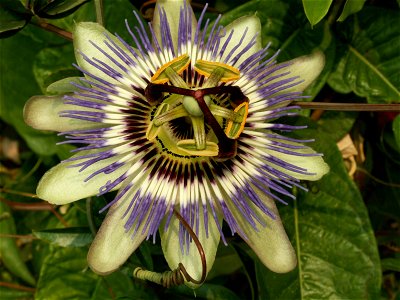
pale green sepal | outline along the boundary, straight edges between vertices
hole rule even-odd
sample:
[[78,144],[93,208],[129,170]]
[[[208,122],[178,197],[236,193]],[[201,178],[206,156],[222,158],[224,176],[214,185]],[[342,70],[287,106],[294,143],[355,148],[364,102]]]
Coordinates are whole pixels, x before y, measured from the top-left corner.
[[191,14],[192,24],[191,28],[192,30],[192,38],[194,38],[195,33],[197,26],[197,21],[189,2],[186,0],[157,0],[156,5],[152,22],[153,28],[158,41],[162,46],[161,32],[166,28],[161,28],[160,15],[160,11],[164,10],[167,17],[168,22],[175,51],[177,50],[178,38],[178,31],[180,18],[180,14],[181,8],[183,8],[185,3]]
[[127,232],[124,226],[128,218],[129,214],[123,218],[131,202],[132,193],[129,193],[110,208],[93,242],[90,247],[88,254],[88,263],[91,269],[96,273],[102,275],[106,275],[116,270],[122,265],[123,265],[130,256],[140,245],[147,235],[147,231],[144,235],[141,233],[146,222],[142,222],[135,234],[134,229],[135,225],[129,230]]
[[[95,195],[99,193],[99,189],[109,181],[113,181],[122,175],[129,168],[128,164],[122,166],[113,172],[108,174],[99,174],[86,182],[84,181],[88,176],[101,169],[110,165],[119,159],[115,157],[111,157],[94,163],[81,172],[79,172],[80,167],[67,167],[78,163],[82,160],[60,163],[46,172],[39,182],[37,189],[37,196],[42,199],[54,204],[61,205],[75,201],[84,198]],[[94,151],[77,154],[76,156],[91,153]],[[119,189],[120,185],[117,185],[113,190]]]
[[[276,165],[274,168],[298,179],[303,180],[315,181],[321,179],[321,177],[329,172],[329,166],[324,162],[323,157],[319,156],[301,156],[288,154],[265,148],[267,149],[262,150],[266,153],[278,158],[285,162],[296,166],[305,169],[309,173],[311,173],[311,175],[294,172]],[[293,145],[305,147],[300,149],[290,149],[290,151],[301,154],[311,154],[318,153],[311,148],[298,143],[287,141],[285,140],[273,139],[281,142]]]
[[[234,66],[237,67],[244,61],[249,57],[261,49],[261,24],[259,18],[255,15],[241,17],[231,23],[227,26],[225,28],[226,33],[224,37],[222,37],[220,41],[220,45],[224,45],[225,42],[228,38],[232,30],[234,31],[231,39],[227,46],[221,61],[225,59],[232,49],[237,46],[247,28],[247,32],[244,39],[241,44],[241,46],[237,48],[231,58],[233,58],[243,50],[243,48],[247,47],[251,40],[256,36],[256,43],[252,47],[242,54]],[[230,64],[229,60],[226,64]]]
[[52,94],[63,94],[75,92],[80,90],[79,88],[71,84],[71,82],[73,82],[82,86],[85,86],[91,88],[89,84],[83,81],[81,77],[69,77],[57,81],[51,84],[46,88],[46,92]]
[[253,203],[249,202],[249,205],[265,224],[265,227],[258,223],[257,224],[258,232],[253,228],[237,209],[230,209],[240,227],[246,236],[241,236],[253,250],[263,264],[272,271],[278,273],[285,273],[289,272],[295,268],[297,264],[297,259],[296,254],[286,233],[279,215],[279,213],[274,200],[269,197],[253,186],[253,188],[261,200],[270,210],[275,215],[275,219],[273,219],[269,216],[266,215],[257,207]]
[[[91,59],[96,58],[116,70],[120,70],[116,64],[96,48],[91,42],[92,42],[116,60],[120,62],[120,58],[103,42],[107,40],[106,35],[107,35],[114,40],[116,44],[124,48],[116,37],[108,31],[102,26],[97,23],[87,22],[81,22],[76,24],[73,33],[73,41],[76,59],[79,66],[90,73],[102,79],[112,83],[116,83],[118,82],[101,71],[101,70],[87,62],[80,53],[82,53]],[[86,74],[85,77],[89,77]]]
[[[276,81],[284,80],[288,78],[299,77],[293,82],[301,82],[292,88],[285,89],[285,93],[290,92],[303,92],[319,75],[322,71],[324,67],[325,63],[325,57],[322,51],[316,51],[311,54],[299,57],[281,64],[290,64],[277,72],[272,75],[275,75],[290,72],[289,74],[270,82],[269,85]],[[276,66],[279,67],[280,63]]]
[[[190,243],[189,252],[186,252],[186,245],[184,245],[184,254],[181,250],[179,238],[179,229],[180,221],[173,215],[167,231],[164,230],[164,222],[160,227],[161,244],[164,254],[164,256],[171,270],[175,270],[181,262],[190,276],[196,280],[200,280],[202,273],[202,264],[198,249],[193,241]],[[217,226],[212,218],[209,218],[208,223],[208,239],[206,236],[202,206],[200,206],[199,215],[199,231],[198,238],[203,248],[206,258],[207,274],[211,269],[215,260],[217,250],[220,239],[220,234]],[[194,289],[199,287],[201,285],[188,282],[184,282],[187,286]],[[218,220],[222,227],[222,218]]]
[[90,111],[91,109],[73,105],[64,104],[63,95],[53,96],[45,96],[34,96],[30,98],[24,106],[23,115],[25,123],[33,128],[41,130],[59,131],[57,132],[79,129],[87,129],[105,126],[103,124],[72,118],[60,117],[59,113],[66,110],[73,110]]

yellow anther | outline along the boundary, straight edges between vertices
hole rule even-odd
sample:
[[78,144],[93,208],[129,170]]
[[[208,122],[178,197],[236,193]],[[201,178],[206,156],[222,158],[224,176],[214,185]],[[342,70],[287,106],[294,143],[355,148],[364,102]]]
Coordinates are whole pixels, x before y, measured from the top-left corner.
[[240,71],[236,68],[223,63],[215,62],[211,62],[203,60],[197,60],[194,67],[196,71],[200,74],[205,76],[208,77],[212,74],[215,69],[219,68],[223,70],[223,73],[220,78],[219,81],[223,82],[227,82],[239,79],[240,77]]
[[237,106],[234,111],[235,113],[235,120],[229,120],[226,127],[225,132],[228,137],[232,139],[237,139],[240,135],[243,132],[247,117],[248,113],[248,102],[244,102]]
[[166,73],[165,70],[169,67],[173,69],[176,73],[180,75],[183,71],[187,69],[190,63],[190,57],[186,54],[185,54],[176,58],[160,67],[157,71],[151,78],[151,82],[157,84],[162,84],[168,82],[170,79]]

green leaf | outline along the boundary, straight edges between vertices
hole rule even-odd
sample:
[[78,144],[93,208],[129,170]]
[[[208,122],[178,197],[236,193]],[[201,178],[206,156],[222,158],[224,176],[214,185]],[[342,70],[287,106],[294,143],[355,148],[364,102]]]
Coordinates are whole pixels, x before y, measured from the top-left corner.
[[400,115],[397,115],[397,116],[394,120],[392,124],[392,127],[396,143],[399,150],[400,150]]
[[0,21],[1,19],[0,28],[0,38],[7,37],[11,36],[11,35],[16,33],[23,28],[30,19],[32,15],[22,4],[16,1],[10,0],[3,0],[0,4]]
[[90,0],[55,0],[51,1],[45,0],[38,0],[34,2],[33,9],[38,16],[44,18],[62,18],[74,12],[82,5]]
[[320,22],[325,16],[327,14],[332,3],[332,0],[320,0],[316,1],[314,0],[302,0],[305,13],[311,25],[313,26]]
[[[6,122],[12,125],[25,140],[30,148],[35,152],[42,155],[51,155],[57,152],[56,143],[59,139],[55,135],[37,131],[24,124],[22,111],[26,101],[33,95],[40,94],[40,90],[33,75],[32,69],[33,67],[33,59],[43,46],[23,34],[19,34],[7,39],[0,40],[0,51],[1,55],[0,66],[0,74],[7,74],[7,76],[2,76],[0,84],[0,117]],[[32,31],[39,32],[39,28]]]
[[398,73],[400,66],[399,52],[400,44],[400,26],[392,26],[397,23],[400,16],[398,11],[389,10],[380,8],[365,8],[358,14],[344,22],[342,26],[338,26],[338,31],[341,35],[340,39],[345,41],[343,54],[341,56],[336,68],[328,80],[329,85],[338,92],[345,93],[352,91],[360,97],[366,97],[369,103],[390,102],[400,101],[400,77]]
[[87,250],[84,248],[54,248],[44,261],[37,286],[37,291],[35,295],[35,299],[39,300],[78,299],[82,300],[97,299],[119,299],[123,298],[132,299],[157,299],[151,289],[145,289],[142,285],[134,283],[130,277],[118,271],[110,275],[102,277],[95,274],[88,268],[86,258]]
[[0,24],[0,37],[6,37],[17,32],[23,28],[27,22],[27,20],[22,16],[13,14],[12,12],[6,10],[1,7],[0,8],[0,18],[2,21]]
[[120,0],[104,0],[104,11],[105,25],[106,29],[112,33],[117,33],[126,41],[130,41],[131,37],[126,27],[125,19],[127,19],[131,28],[139,25],[133,11],[136,11],[140,17],[140,12],[132,5],[130,1]]
[[75,62],[74,50],[72,44],[67,44],[67,45],[60,47],[43,48],[37,55],[34,61],[33,70],[36,80],[41,88],[42,93],[46,93],[47,87],[52,83],[58,81],[67,77],[72,77],[81,75],[81,73],[75,68],[71,65]]
[[314,137],[317,141],[312,147],[322,153],[332,170],[319,181],[309,184],[309,192],[299,192],[297,199],[289,206],[280,208],[282,219],[298,255],[298,266],[296,270],[287,274],[275,274],[256,263],[257,278],[260,290],[260,299],[325,299],[329,298],[342,299],[375,299],[379,296],[381,279],[380,264],[376,243],[367,212],[359,192],[355,185],[348,176],[342,161],[341,155],[332,139],[323,132],[314,128],[301,131],[301,138],[307,138]]
[[74,228],[68,227],[70,228],[53,229],[41,231],[34,231],[33,234],[38,238],[45,241],[49,242],[49,243],[63,247],[82,247],[90,244],[93,239],[93,237],[89,229],[84,227],[72,227]]
[[198,299],[219,300],[223,300],[227,299],[232,300],[240,300],[240,298],[233,292],[229,289],[223,286],[219,285],[205,283],[202,286],[195,290],[189,288],[185,286],[181,286],[170,289],[178,294],[185,295],[190,297],[194,297]]
[[[23,260],[19,249],[14,238],[10,237],[0,237],[0,255],[2,262],[7,269],[12,273],[23,280],[31,285],[35,285],[35,280]],[[16,230],[15,223],[9,207],[4,201],[0,201],[0,235],[16,235]]]
[[382,271],[393,271],[400,272],[400,258],[387,258],[381,260]]
[[347,0],[344,7],[342,12],[337,21],[342,22],[349,16],[358,12],[362,9],[364,5],[366,0]]
[[22,291],[1,286],[0,287],[0,291],[1,299],[4,300],[22,300],[31,299],[32,297],[32,292]]
[[233,247],[229,245],[227,246],[220,244],[217,253],[217,257],[214,263],[213,267],[210,272],[207,276],[208,281],[209,280],[215,277],[221,276],[225,276],[235,272],[243,266],[242,262]]
[[341,139],[348,133],[349,133],[356,120],[358,114],[354,112],[342,112],[326,111],[322,116],[322,117],[318,122],[320,129],[324,134],[329,135],[332,141],[337,142]]

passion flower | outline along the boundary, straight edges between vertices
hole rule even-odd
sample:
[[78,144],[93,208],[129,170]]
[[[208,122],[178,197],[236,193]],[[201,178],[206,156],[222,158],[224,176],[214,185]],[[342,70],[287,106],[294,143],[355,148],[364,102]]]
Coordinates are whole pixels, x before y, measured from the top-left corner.
[[132,41],[126,41],[95,23],[78,23],[73,34],[78,69],[84,74],[84,78],[66,79],[72,84],[65,89],[66,80],[53,84],[51,88],[71,92],[62,96],[37,96],[30,99],[25,108],[25,119],[28,124],[37,129],[60,131],[68,143],[81,146],[73,151],[75,155],[51,169],[44,175],[37,188],[37,196],[53,204],[64,204],[97,194],[101,195],[118,189],[117,197],[102,209],[109,211],[90,248],[88,258],[89,265],[97,273],[106,274],[115,270],[123,264],[144,239],[154,238],[160,229],[162,247],[169,266],[174,270],[181,262],[193,278],[199,279],[202,271],[201,261],[191,237],[173,213],[176,209],[197,235],[204,249],[208,272],[212,268],[220,238],[226,244],[221,222],[224,218],[232,234],[238,233],[258,255],[263,264],[276,272],[288,272],[296,266],[296,256],[280,220],[275,201],[285,202],[279,196],[295,197],[287,190],[299,185],[299,180],[317,180],[329,170],[320,155],[303,144],[311,140],[298,140],[280,135],[276,132],[305,128],[280,123],[276,120],[282,116],[292,116],[300,108],[290,103],[304,97],[301,92],[318,76],[324,65],[323,55],[319,52],[280,64],[276,64],[276,55],[261,47],[259,19],[255,15],[242,17],[226,27],[219,25],[220,17],[213,23],[205,19],[205,8],[197,22],[190,5],[183,1],[158,1],[149,31],[137,15],[139,26],[132,28],[127,24]]

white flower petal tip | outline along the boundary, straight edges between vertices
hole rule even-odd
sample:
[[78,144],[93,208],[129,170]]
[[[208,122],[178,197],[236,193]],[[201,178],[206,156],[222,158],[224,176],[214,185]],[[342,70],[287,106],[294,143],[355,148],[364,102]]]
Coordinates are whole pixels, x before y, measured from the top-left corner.
[[[307,172],[303,173],[294,172],[286,168],[283,168],[279,166],[273,166],[277,169],[297,179],[302,180],[316,181],[322,178],[326,174],[328,173],[330,169],[329,165],[325,163],[322,156],[317,154],[317,152],[311,148],[295,142],[287,141],[285,143],[298,147],[298,149],[291,149],[292,152],[298,153],[298,155],[294,155],[273,150],[274,149],[266,149],[265,151],[269,154],[274,156],[286,162],[302,169]],[[277,139],[279,142],[280,140],[278,137]]]
[[[187,253],[187,246],[183,244],[183,253],[181,250],[181,245],[179,237],[179,232],[180,222],[174,215],[166,232],[164,229],[164,223],[160,227],[161,244],[164,254],[164,256],[171,270],[178,268],[179,263],[182,263],[189,275],[196,280],[200,280],[203,272],[202,261],[198,249],[193,241],[189,243],[189,250]],[[201,217],[204,213],[200,210],[198,238],[204,250],[206,261],[206,275],[210,271],[214,263],[217,250],[220,239],[220,234],[217,226],[213,220],[208,220],[208,237],[207,239],[203,217]],[[185,281],[185,285],[193,289],[197,288],[202,284],[197,284]],[[222,218],[220,221],[220,226],[222,226]]]
[[305,157],[302,162],[302,164],[307,171],[313,175],[303,175],[304,178],[299,178],[302,179],[311,181],[315,181],[319,180],[330,171],[330,169],[329,165],[325,162],[321,156],[316,156],[312,157]]
[[[231,40],[226,47],[225,56],[228,55],[240,42],[240,46],[236,49],[232,58],[233,58],[238,54],[246,47],[251,43],[254,44],[246,52],[242,54],[236,64],[239,65],[252,55],[261,49],[261,24],[259,19],[256,15],[242,16],[225,27],[226,32],[225,36],[221,38],[221,44],[224,44],[229,37],[230,33],[233,31],[232,39]],[[242,37],[244,39],[241,41]]]
[[98,127],[104,125],[88,121],[62,117],[59,116],[60,112],[67,110],[72,110],[76,109],[81,110],[90,110],[81,107],[65,104],[62,96],[34,96],[29,99],[25,105],[23,113],[24,120],[26,124],[36,129],[40,130],[59,131],[57,132],[79,129],[86,129]]
[[[104,168],[117,161],[117,158],[113,157],[93,163],[85,169],[79,172],[80,167],[70,167],[75,164],[81,161],[78,161],[60,163],[45,173],[39,182],[36,193],[38,197],[53,204],[60,205],[66,204],[77,200],[98,194],[101,187],[105,185],[108,181],[112,181],[119,177],[128,169],[127,165],[122,166],[106,176],[101,176],[104,174],[99,174],[86,182],[84,180],[95,172]],[[119,189],[120,185],[117,185],[113,190]]]
[[90,268],[96,273],[102,275],[106,275],[118,269],[131,255],[140,245],[146,237],[148,233],[142,234],[143,227],[145,222],[139,227],[136,233],[134,233],[134,226],[127,232],[124,226],[128,217],[123,218],[124,215],[129,206],[130,201],[125,201],[122,199],[111,207],[96,236],[90,247],[88,254],[88,263]]
[[192,37],[194,37],[195,32],[197,24],[197,20],[191,7],[189,1],[185,0],[157,0],[152,23],[152,24],[156,38],[160,43],[162,40],[161,35],[161,31],[164,27],[161,25],[160,12],[165,12],[168,22],[172,39],[176,51],[178,40],[178,34],[180,18],[180,12],[185,6],[189,11],[190,16],[191,14],[192,27],[191,25],[192,33]]
[[[116,83],[117,81],[89,62],[88,59],[93,61],[93,57],[101,61],[101,62],[117,70],[119,69],[112,60],[99,50],[96,46],[100,48],[111,57],[116,57],[116,53],[108,47],[105,42],[109,38],[119,45],[121,44],[117,38],[103,27],[97,23],[87,22],[81,22],[76,24],[73,33],[73,41],[77,63],[85,71],[93,75],[110,82]],[[86,73],[84,77],[88,77]]]
[[255,187],[255,190],[262,202],[266,204],[270,211],[275,215],[274,219],[266,215],[258,208],[254,204],[250,204],[251,208],[257,213],[260,219],[262,219],[266,226],[264,227],[259,224],[257,225],[258,232],[239,214],[236,211],[234,214],[245,235],[247,235],[242,237],[253,250],[264,265],[273,272],[280,273],[286,273],[291,271],[297,266],[297,259],[296,254],[286,233],[279,215],[279,213],[274,200],[270,198],[257,189]]
[[280,70],[280,73],[291,72],[287,75],[278,79],[281,80],[285,78],[289,78],[298,77],[295,81],[300,83],[291,88],[285,90],[285,92],[303,92],[311,83],[315,81],[322,71],[325,65],[325,56],[322,51],[318,50],[309,55],[302,56],[286,62],[281,64],[289,64]]

